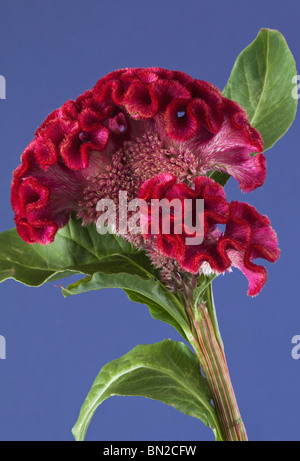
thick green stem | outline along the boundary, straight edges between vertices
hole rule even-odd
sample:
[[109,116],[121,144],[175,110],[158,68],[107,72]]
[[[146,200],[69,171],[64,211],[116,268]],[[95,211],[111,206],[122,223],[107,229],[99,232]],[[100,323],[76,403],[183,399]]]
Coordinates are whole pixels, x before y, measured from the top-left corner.
[[238,407],[236,399],[229,374],[223,347],[215,330],[216,324],[212,321],[209,311],[203,302],[198,307],[196,311],[189,305],[185,306],[190,321],[193,338],[193,347],[197,356],[211,391],[213,404],[214,404],[222,433],[222,441],[247,441],[247,435]]

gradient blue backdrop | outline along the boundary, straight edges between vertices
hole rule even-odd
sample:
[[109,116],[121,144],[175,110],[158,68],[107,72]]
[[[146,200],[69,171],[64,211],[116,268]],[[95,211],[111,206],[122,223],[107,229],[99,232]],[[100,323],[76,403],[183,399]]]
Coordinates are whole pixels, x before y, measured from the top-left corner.
[[[300,63],[300,6],[298,1],[258,1],[148,0],[82,0],[20,1],[0,0],[0,74],[5,76],[7,84],[7,100],[0,100],[0,194],[1,232],[14,226],[10,205],[10,184],[12,172],[19,163],[20,154],[32,138],[35,130],[48,114],[67,100],[76,97],[107,73],[118,68],[158,66],[184,71],[197,78],[208,80],[222,89],[225,85],[236,57],[255,37],[261,27],[277,28],[283,33],[296,59]],[[71,429],[77,418],[80,407],[97,373],[105,363],[122,355],[140,343],[152,343],[166,338],[181,339],[170,326],[152,319],[144,305],[131,303],[121,290],[105,290],[63,299],[59,289],[52,284],[39,288],[30,288],[9,280],[0,286],[0,335],[5,335],[7,346],[7,360],[0,360],[0,440],[72,440]],[[291,358],[292,336],[300,334],[299,273],[299,116],[289,132],[274,148],[267,152],[268,174],[264,187],[249,195],[242,195],[235,182],[231,180],[226,187],[228,198],[247,201],[269,216],[278,234],[282,253],[280,260],[274,265],[269,265],[269,280],[261,294],[253,300],[246,295],[247,281],[239,271],[218,278],[214,284],[216,306],[230,371],[241,413],[251,440],[299,440],[299,412],[300,361]],[[88,430],[87,440],[213,440],[212,432],[199,421],[184,415],[162,403],[135,397],[114,397],[105,402],[98,410]]]

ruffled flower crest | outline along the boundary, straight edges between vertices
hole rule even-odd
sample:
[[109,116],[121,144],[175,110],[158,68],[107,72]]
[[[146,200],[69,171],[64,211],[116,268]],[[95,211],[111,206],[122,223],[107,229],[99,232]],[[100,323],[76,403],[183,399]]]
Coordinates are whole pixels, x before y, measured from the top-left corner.
[[[257,258],[262,258],[270,262],[275,262],[279,256],[278,242],[276,234],[271,227],[269,219],[256,211],[254,207],[242,202],[234,201],[228,203],[223,188],[208,177],[203,176],[195,178],[193,187],[189,187],[184,183],[178,183],[175,176],[167,174],[161,174],[145,182],[140,189],[139,198],[144,200],[148,204],[146,217],[142,217],[144,238],[150,242],[150,247],[158,247],[161,253],[170,258],[175,259],[184,270],[193,274],[198,274],[209,268],[216,273],[222,273],[228,270],[233,266],[239,268],[247,278],[249,283],[248,295],[255,296],[261,290],[267,280],[267,271],[263,266],[255,264],[253,260]],[[185,221],[186,214],[184,208],[186,199],[188,199],[188,204],[192,203],[192,209],[186,211],[193,214],[195,220],[197,209],[196,203],[198,199],[204,199],[203,240],[200,244],[187,244],[187,238],[196,238],[196,229],[187,228]],[[182,204],[182,213],[175,213],[171,207],[170,222],[170,233],[164,233],[163,228],[163,216],[152,212],[151,202],[153,199],[161,201],[165,199],[171,204],[174,199],[179,199]],[[155,228],[155,234],[150,231],[154,227],[152,221],[158,218]],[[225,225],[225,231],[219,230],[218,225]],[[180,220],[178,228],[178,215]],[[200,223],[200,215],[197,219]]]
[[[203,196],[206,204],[206,232],[204,242],[200,252],[195,248],[184,248],[177,236],[157,237],[157,245],[161,254],[175,259],[182,269],[194,273],[200,270],[202,263],[208,263],[213,270],[220,272],[227,270],[231,264],[240,268],[246,275],[255,272],[256,278],[249,292],[253,294],[264,282],[266,276],[263,270],[254,268],[253,259],[261,256],[271,260],[275,258],[275,236],[266,220],[249,206],[238,202],[227,203],[223,189],[205,176],[211,170],[221,171],[235,177],[244,193],[253,190],[264,183],[266,174],[266,164],[261,136],[249,123],[246,112],[236,103],[223,97],[220,91],[210,83],[194,79],[185,73],[157,68],[141,69],[122,69],[111,73],[98,81],[94,88],[85,92],[74,101],[70,100],[51,113],[36,131],[35,136],[21,157],[21,165],[14,171],[11,192],[11,201],[19,234],[28,243],[48,244],[52,242],[58,229],[66,225],[73,210],[84,223],[95,222],[99,215],[95,207],[101,198],[111,198],[117,202],[119,191],[127,191],[129,201],[145,191],[146,183],[162,173],[159,182],[172,177],[168,194],[193,197]],[[226,224],[226,232],[221,235],[215,230],[218,223]],[[268,237],[271,243],[262,245],[263,239]],[[245,235],[239,236],[240,229],[245,229]]]

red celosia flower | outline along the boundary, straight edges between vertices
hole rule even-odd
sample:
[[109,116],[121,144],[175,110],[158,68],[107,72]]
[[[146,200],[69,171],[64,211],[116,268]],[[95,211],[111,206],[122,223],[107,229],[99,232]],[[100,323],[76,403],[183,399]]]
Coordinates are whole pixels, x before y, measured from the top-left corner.
[[99,199],[107,197],[117,200],[119,190],[127,190],[129,199],[136,197],[140,187],[145,181],[162,172],[175,175],[179,180],[187,182],[212,170],[224,171],[237,179],[243,191],[250,191],[263,184],[265,177],[265,159],[262,153],[263,145],[260,135],[249,123],[245,111],[236,103],[223,97],[220,91],[209,83],[194,79],[184,73],[156,68],[143,69],[125,69],[114,72],[99,80],[93,89],[87,91],[75,101],[69,101],[49,115],[37,131],[33,140],[21,156],[22,164],[14,171],[11,198],[17,229],[22,238],[29,243],[35,242],[44,244],[52,242],[58,229],[67,223],[72,210],[86,223],[97,219],[96,204]]
[[[249,280],[249,295],[255,295],[265,283],[266,273],[264,268],[253,263],[253,259],[261,257],[274,262],[279,256],[276,237],[268,219],[260,214],[251,206],[238,202],[227,203],[223,188],[204,175],[212,170],[224,171],[237,179],[242,190],[248,192],[263,184],[267,172],[261,136],[249,123],[245,111],[236,103],[223,97],[220,91],[209,83],[194,79],[184,73],[156,68],[143,69],[124,69],[114,72],[99,80],[93,89],[87,91],[75,101],[68,101],[48,116],[36,132],[34,138],[21,157],[22,163],[14,172],[11,193],[11,200],[18,232],[26,242],[45,244],[52,242],[58,229],[66,225],[73,210],[86,223],[96,221],[99,215],[96,206],[100,198],[111,198],[117,203],[120,191],[127,191],[128,201],[139,196],[148,201],[152,198],[181,199],[204,198],[204,241],[197,245],[187,245],[185,239],[190,230],[185,227],[183,234],[170,233],[152,236],[147,228],[135,242],[155,244],[153,250],[147,253],[158,267],[159,255],[169,258],[187,272],[196,273],[209,269],[216,272],[224,272],[232,266],[239,267]],[[218,224],[227,225],[224,232],[218,229]],[[177,222],[173,215],[173,228]],[[164,268],[170,263],[163,262]]]
[[[267,273],[265,268],[252,262],[257,258],[263,258],[274,263],[279,257],[277,238],[268,218],[258,213],[255,208],[245,203],[237,202],[227,202],[223,188],[208,177],[202,176],[194,179],[194,187],[192,188],[183,183],[177,183],[176,177],[170,174],[161,174],[145,182],[140,189],[139,198],[145,200],[149,204],[147,217],[143,217],[144,225],[143,233],[145,238],[151,241],[153,246],[157,246],[161,253],[177,261],[187,272],[196,274],[207,269],[207,265],[213,272],[218,273],[224,272],[232,266],[238,267],[248,279],[249,283],[248,295],[254,296],[261,290],[266,281]],[[204,199],[204,239],[202,243],[195,245],[186,244],[186,238],[196,237],[196,230],[187,228],[184,222],[184,199],[189,199],[192,204],[194,219],[197,211],[196,204],[196,199]],[[150,207],[152,199],[161,200],[166,199],[170,203],[175,199],[179,199],[182,203],[182,212],[179,217],[181,226],[175,230],[175,226],[178,222],[178,215],[173,211],[171,217],[170,233],[163,233],[163,216],[155,214],[155,219],[159,218],[159,222],[154,226],[156,232],[152,233],[155,207]],[[218,224],[226,224],[224,233],[218,228]]]

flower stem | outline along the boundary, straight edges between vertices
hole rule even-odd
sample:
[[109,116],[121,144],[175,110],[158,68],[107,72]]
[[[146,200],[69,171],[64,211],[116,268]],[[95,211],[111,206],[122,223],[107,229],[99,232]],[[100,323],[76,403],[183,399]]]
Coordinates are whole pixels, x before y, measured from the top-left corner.
[[218,418],[221,431],[221,439],[224,441],[247,441],[247,435],[238,407],[231,381],[222,344],[215,330],[216,323],[211,318],[209,310],[202,302],[195,311],[190,304],[186,306],[186,310],[191,326],[191,330],[193,338],[193,347],[197,356],[211,392],[213,402]]

